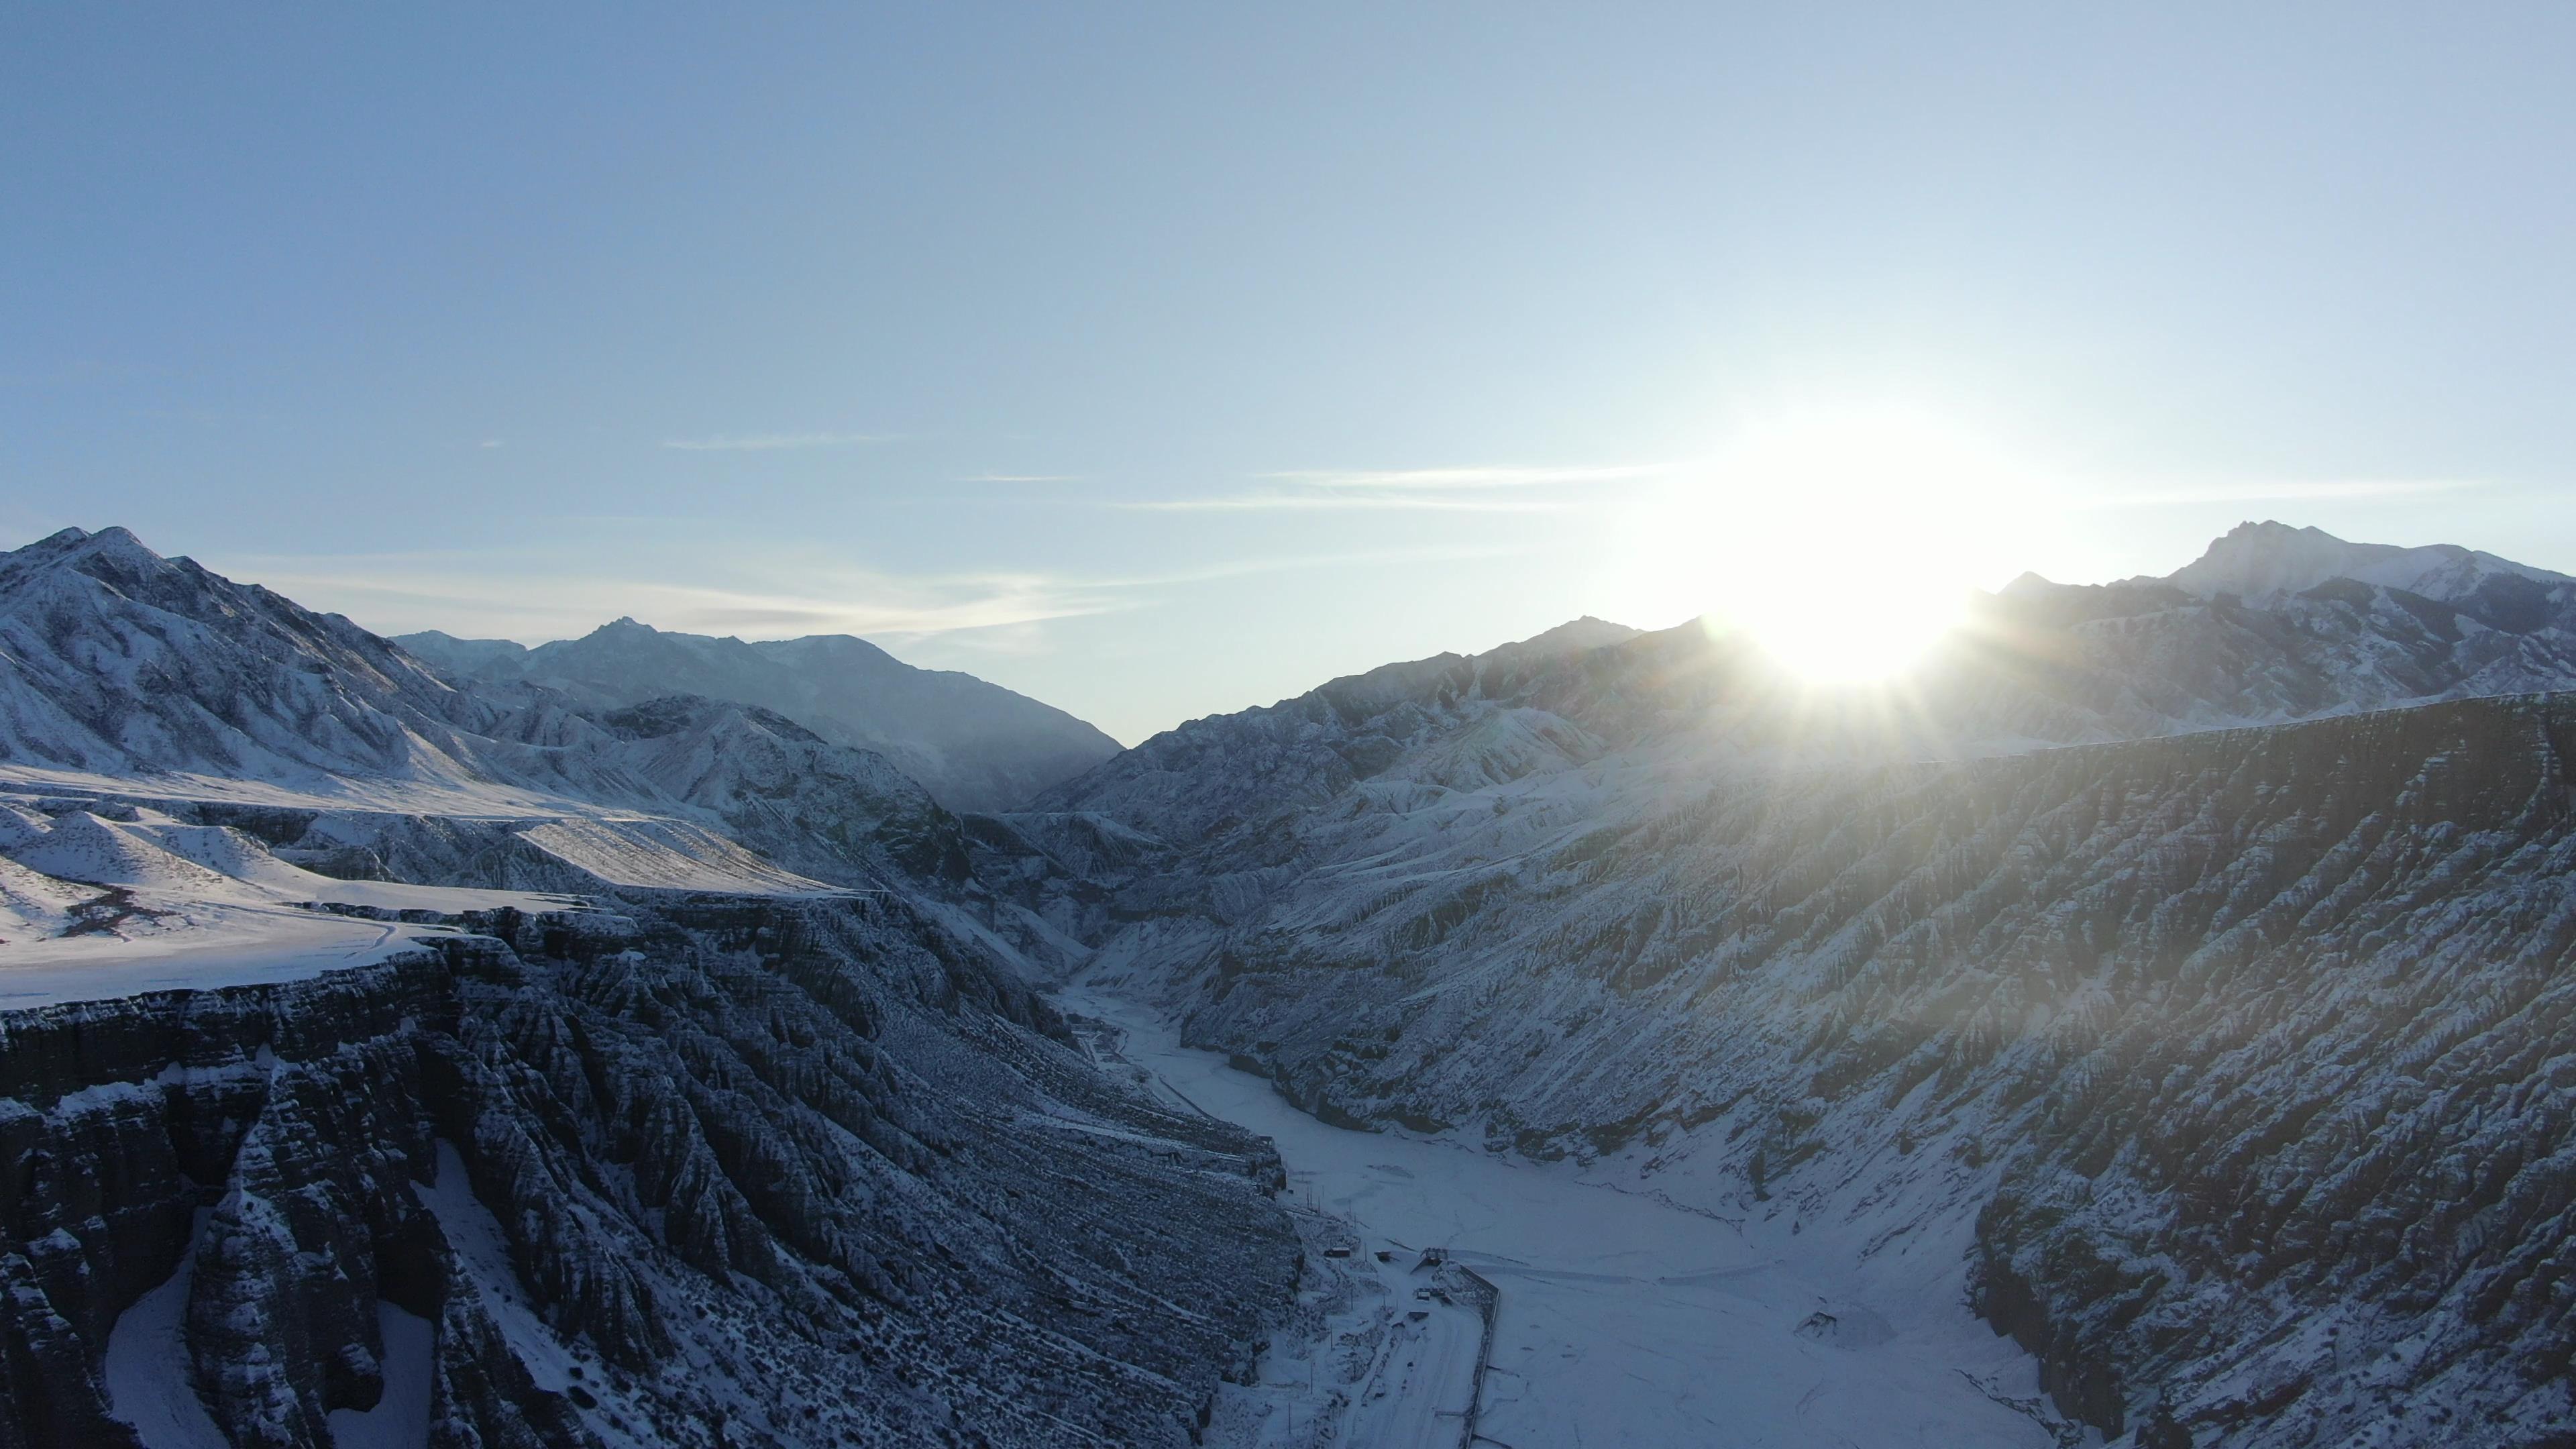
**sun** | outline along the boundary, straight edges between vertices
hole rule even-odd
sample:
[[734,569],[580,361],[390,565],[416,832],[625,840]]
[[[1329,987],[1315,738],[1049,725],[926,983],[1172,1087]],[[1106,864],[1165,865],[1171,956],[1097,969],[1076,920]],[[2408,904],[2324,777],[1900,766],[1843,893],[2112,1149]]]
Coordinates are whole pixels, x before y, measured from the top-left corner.
[[1970,589],[1990,571],[2022,512],[2023,479],[2003,452],[1966,428],[1930,412],[1894,407],[1813,411],[1776,417],[1739,429],[1706,464],[1679,476],[1638,518],[1634,568],[1681,611],[1700,613],[1713,631],[1745,631],[1794,673],[1822,685],[1872,681],[1901,672],[1960,621]]

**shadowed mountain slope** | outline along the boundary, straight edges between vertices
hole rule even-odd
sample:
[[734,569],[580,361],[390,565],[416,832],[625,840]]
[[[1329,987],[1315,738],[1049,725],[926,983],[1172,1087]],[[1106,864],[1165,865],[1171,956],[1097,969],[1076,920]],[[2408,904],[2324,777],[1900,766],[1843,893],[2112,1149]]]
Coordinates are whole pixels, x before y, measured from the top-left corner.
[[1117,742],[1069,714],[960,672],[914,669],[862,639],[839,635],[759,642],[667,632],[622,618],[585,636],[526,649],[506,641],[461,641],[436,632],[402,636],[395,641],[450,676],[469,681],[533,683],[561,693],[587,708],[622,708],[664,695],[693,694],[755,706],[792,718],[835,743],[881,752],[953,811],[1006,809],[1118,752]]

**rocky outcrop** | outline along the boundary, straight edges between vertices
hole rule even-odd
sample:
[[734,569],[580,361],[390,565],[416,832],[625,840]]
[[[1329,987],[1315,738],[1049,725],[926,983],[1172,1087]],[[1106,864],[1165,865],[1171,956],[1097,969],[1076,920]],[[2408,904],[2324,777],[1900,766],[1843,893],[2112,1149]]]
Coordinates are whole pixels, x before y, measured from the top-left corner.
[[376,1407],[388,1376],[387,1311],[430,1324],[433,1445],[527,1445],[648,1440],[669,1444],[1186,1442],[1220,1375],[1240,1375],[1295,1280],[1294,1237],[1269,1199],[1280,1178],[1268,1145],[1217,1122],[1167,1113],[1099,1076],[1020,981],[892,898],[801,902],[664,895],[614,911],[485,915],[416,954],[286,985],[129,998],[0,1015],[0,1400],[0,1445],[134,1444],[114,1396],[121,1317],[184,1270],[183,1359],[149,1366],[185,1378],[212,1421],[239,1446],[327,1445],[332,1412]]

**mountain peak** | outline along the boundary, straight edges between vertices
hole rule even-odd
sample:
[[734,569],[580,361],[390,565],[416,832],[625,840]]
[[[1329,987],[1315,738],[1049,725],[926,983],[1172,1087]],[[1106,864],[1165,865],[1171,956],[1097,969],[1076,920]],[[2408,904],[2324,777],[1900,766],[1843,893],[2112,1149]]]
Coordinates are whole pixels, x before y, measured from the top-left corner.
[[102,556],[122,560],[158,562],[161,558],[127,528],[112,526],[93,533],[77,527],[66,527],[27,546],[19,555],[57,561],[80,556]]
[[2551,585],[2574,582],[2565,576],[2448,543],[2415,547],[2349,542],[2313,526],[2295,527],[2276,520],[2248,521],[2214,540],[2202,556],[2164,581],[2206,598],[2230,593],[2250,600],[2306,590],[2340,577],[2399,589],[2446,601],[2464,598],[2494,576],[2512,576]]
[[1514,648],[1563,649],[1580,650],[1618,644],[1638,636],[1642,631],[1587,614],[1505,647]]

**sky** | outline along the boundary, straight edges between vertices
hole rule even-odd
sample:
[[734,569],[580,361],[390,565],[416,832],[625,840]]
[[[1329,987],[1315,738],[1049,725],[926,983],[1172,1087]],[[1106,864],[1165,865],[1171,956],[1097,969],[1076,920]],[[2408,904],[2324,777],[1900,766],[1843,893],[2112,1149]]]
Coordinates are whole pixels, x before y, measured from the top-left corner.
[[1645,627],[1900,573],[1915,587],[1997,587],[2026,568],[2067,583],[2172,571],[2241,519],[2277,518],[2375,542],[2459,542],[2576,573],[2576,177],[2576,8],[2561,6],[1548,6],[12,6],[0,22],[0,546],[106,525],[377,629],[547,640],[616,618],[749,639],[853,631],[922,666],[964,669],[1072,710],[1125,741],[1392,660],[1483,648],[1588,613]]

